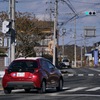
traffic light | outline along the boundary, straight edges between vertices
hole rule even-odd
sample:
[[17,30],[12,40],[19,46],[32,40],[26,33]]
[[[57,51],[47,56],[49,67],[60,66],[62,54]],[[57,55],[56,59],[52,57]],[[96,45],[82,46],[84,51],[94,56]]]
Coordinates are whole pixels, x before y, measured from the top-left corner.
[[7,20],[3,21],[2,26],[2,32],[5,33],[9,33],[9,32],[11,28],[11,21],[5,21]]
[[93,15],[91,16],[96,15],[96,11],[85,11],[85,15]]

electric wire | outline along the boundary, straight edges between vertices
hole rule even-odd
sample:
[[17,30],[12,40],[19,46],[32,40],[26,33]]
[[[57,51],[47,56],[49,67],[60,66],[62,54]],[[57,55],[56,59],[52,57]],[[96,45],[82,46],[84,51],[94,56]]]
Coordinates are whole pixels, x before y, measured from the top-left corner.
[[81,1],[74,0],[70,0],[73,2],[78,3],[90,4],[96,4],[96,5],[100,3],[100,2],[96,2],[94,3]]

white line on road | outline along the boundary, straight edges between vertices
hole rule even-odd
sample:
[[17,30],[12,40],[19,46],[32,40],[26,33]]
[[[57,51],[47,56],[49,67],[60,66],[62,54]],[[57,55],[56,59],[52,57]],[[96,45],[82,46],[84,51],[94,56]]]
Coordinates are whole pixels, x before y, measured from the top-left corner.
[[[68,77],[77,76],[82,77],[86,76],[85,74],[67,74]],[[92,77],[96,75],[96,76],[100,76],[100,74],[87,74],[88,77],[89,76],[90,77],[91,76]],[[61,75],[65,76],[67,75],[63,74]]]
[[88,76],[94,76],[94,74],[88,74]]
[[95,91],[100,90],[100,87],[96,87],[91,89],[85,90],[88,91]]
[[[67,74],[68,77],[77,76],[81,77],[82,76],[86,76],[83,74],[75,74],[77,75],[73,74]],[[91,77],[89,76],[93,77],[95,75],[93,74],[87,74],[87,76],[88,76]],[[100,76],[100,74],[96,74],[99,76]],[[64,74],[63,76],[65,76]]]
[[74,76],[74,74],[68,74],[68,76]]
[[69,87],[63,87],[64,90],[71,88]]
[[[100,97],[100,95],[96,95],[88,94],[61,94],[56,93],[52,94],[48,94],[51,96],[59,96],[62,97],[60,96],[64,97],[62,96],[67,97]],[[48,95],[47,93],[46,95]]]
[[88,87],[78,87],[73,89],[67,90],[67,92],[74,92],[85,89]]
[[78,76],[84,76],[84,74],[78,74]]

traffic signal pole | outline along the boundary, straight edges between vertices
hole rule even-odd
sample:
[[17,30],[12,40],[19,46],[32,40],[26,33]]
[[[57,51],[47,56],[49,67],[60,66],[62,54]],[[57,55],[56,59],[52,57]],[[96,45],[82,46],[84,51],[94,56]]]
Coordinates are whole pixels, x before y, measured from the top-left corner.
[[9,18],[12,22],[12,24],[10,34],[10,38],[11,40],[10,45],[10,49],[9,47],[10,51],[8,55],[10,54],[10,62],[14,60],[15,58],[15,0],[9,0]]
[[14,31],[12,31],[11,35],[11,61],[13,61],[15,58],[15,41],[16,40],[12,39],[13,38],[15,37],[12,37],[13,36],[15,35],[15,0],[12,0],[12,28]]

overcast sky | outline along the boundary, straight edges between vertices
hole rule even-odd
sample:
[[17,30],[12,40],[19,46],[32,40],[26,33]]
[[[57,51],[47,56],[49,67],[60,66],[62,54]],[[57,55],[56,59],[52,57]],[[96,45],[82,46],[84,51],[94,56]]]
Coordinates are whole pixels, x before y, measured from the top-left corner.
[[[77,39],[77,44],[81,45],[81,44],[84,45],[84,43],[82,44],[83,40],[81,43],[80,38],[82,41],[81,34],[84,35],[84,27],[87,26],[95,26],[96,28],[96,37],[93,37],[87,40],[87,45],[91,45],[96,42],[100,41],[100,31],[99,33],[100,29],[100,0],[69,0],[71,5],[71,6],[75,11],[78,15],[78,18],[76,19],[76,30],[77,36],[75,37],[77,37],[76,41]],[[30,12],[36,15],[39,19],[48,20],[49,20],[50,16],[49,17],[50,13],[50,10],[49,12],[50,6],[53,10],[54,8],[54,0],[15,0],[19,2],[16,3],[16,11],[25,12]],[[60,0],[59,1],[59,11],[58,20],[59,24],[61,22],[65,22],[71,18],[74,14],[72,10],[68,7],[68,5]],[[75,26],[74,21],[75,23],[74,19],[73,21],[69,22],[63,26],[62,27],[62,28],[66,28],[67,32],[67,35],[65,37],[65,44],[73,44],[74,39],[72,38],[75,31]],[[0,12],[3,11],[7,11],[8,13],[8,7],[9,3],[3,0],[0,0]],[[85,16],[84,12],[86,11],[96,11],[96,16]],[[59,41],[61,45],[62,41],[62,38],[60,37]],[[62,33],[61,29],[59,33],[61,35]],[[54,17],[52,13],[52,19],[53,21],[53,17]],[[50,4],[50,1],[52,1],[52,4]],[[67,1],[68,1],[68,0],[64,0]],[[46,10],[47,8],[47,12]],[[72,14],[69,14],[70,13]],[[70,30],[72,31],[69,31]]]

